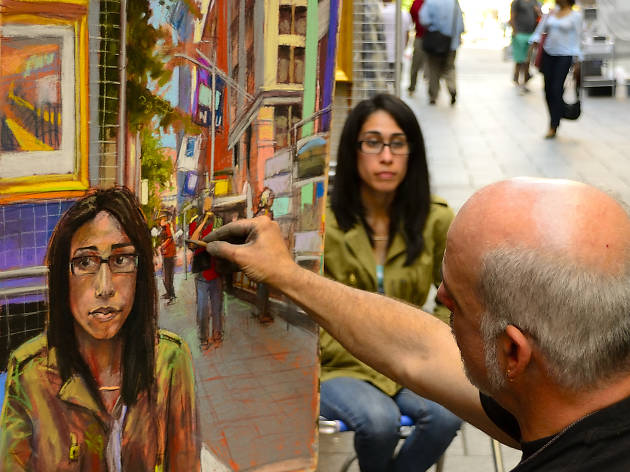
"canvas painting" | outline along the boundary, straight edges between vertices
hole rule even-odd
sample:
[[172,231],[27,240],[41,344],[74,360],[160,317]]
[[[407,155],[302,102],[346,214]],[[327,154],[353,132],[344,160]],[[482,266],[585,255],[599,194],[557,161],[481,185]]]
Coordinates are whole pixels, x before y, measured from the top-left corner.
[[286,298],[240,273],[228,271],[205,251],[202,238],[236,219],[263,215],[277,222],[297,263],[311,270],[321,272],[330,135],[340,0],[12,0],[0,2],[0,378],[2,406],[0,421],[0,468],[10,470],[124,470],[283,471],[316,470],[319,359],[317,326]]

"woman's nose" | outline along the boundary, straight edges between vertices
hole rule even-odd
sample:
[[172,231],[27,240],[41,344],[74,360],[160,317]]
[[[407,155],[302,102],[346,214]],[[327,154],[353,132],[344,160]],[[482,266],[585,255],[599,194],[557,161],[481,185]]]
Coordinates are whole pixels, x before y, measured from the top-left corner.
[[95,295],[98,297],[110,297],[114,295],[115,291],[112,278],[112,274],[110,269],[108,265],[103,263],[99,269],[96,275],[95,280]]
[[391,162],[393,159],[390,146],[388,145],[384,145],[379,157],[380,157],[380,161],[385,162]]

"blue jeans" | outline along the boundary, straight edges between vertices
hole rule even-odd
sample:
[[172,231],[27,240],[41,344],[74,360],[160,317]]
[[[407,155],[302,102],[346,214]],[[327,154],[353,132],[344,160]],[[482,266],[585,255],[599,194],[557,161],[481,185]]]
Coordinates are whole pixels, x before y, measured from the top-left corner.
[[[461,424],[461,420],[439,404],[423,398],[407,389],[403,389],[394,396],[390,397],[369,383],[361,380],[347,377],[339,377],[322,382],[320,389],[320,414],[329,419],[342,419],[351,430],[355,431],[354,444],[361,472],[392,471],[399,472],[424,471],[430,468],[439,458],[450,444]],[[396,457],[392,457],[399,439],[398,431],[401,413],[411,417],[415,423],[415,428],[412,434],[406,438]]]
[[199,330],[200,341],[205,343],[209,338],[209,324],[210,316],[212,316],[212,333],[222,333],[222,317],[223,297],[221,283],[221,279],[218,277],[210,281],[206,280],[201,276],[195,278],[197,301],[197,323]]

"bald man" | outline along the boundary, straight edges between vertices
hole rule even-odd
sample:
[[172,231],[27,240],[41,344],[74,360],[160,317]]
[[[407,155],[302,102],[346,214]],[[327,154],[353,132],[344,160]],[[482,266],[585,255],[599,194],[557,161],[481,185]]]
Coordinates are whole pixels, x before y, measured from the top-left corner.
[[462,418],[505,443],[523,449],[523,458],[514,471],[630,471],[630,218],[620,204],[603,192],[584,184],[565,180],[515,179],[491,185],[474,194],[457,215],[449,231],[443,265],[443,281],[437,296],[451,311],[451,329],[432,316],[406,304],[331,281],[297,266],[286,248],[279,227],[267,218],[239,221],[210,234],[207,251],[239,265],[250,278],[270,284],[290,297],[358,358],[422,396],[441,403]]

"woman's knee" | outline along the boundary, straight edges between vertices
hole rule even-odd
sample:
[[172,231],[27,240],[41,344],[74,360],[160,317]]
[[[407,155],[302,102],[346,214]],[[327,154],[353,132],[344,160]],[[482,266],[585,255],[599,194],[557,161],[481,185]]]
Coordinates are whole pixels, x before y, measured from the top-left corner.
[[462,424],[462,420],[457,416],[445,408],[441,408],[443,409],[438,414],[438,420],[442,426],[443,430],[452,431],[453,435],[460,429]]
[[384,439],[388,438],[393,440],[397,440],[399,434],[400,418],[400,414],[398,410],[377,405],[366,405],[363,418],[363,424],[355,431],[359,434],[364,434],[368,436],[381,438]]

